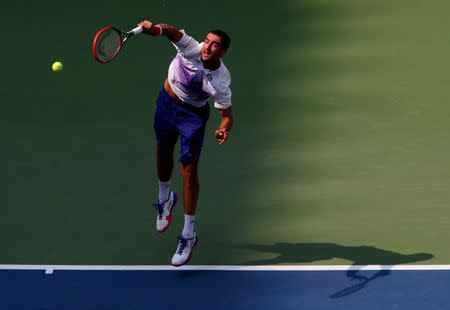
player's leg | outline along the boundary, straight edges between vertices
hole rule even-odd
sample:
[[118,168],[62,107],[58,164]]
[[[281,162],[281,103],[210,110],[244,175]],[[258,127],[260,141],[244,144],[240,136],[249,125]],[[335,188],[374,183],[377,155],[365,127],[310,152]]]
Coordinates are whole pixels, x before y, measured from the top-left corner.
[[172,265],[177,266],[183,265],[189,261],[193,249],[198,241],[198,237],[195,231],[195,216],[200,187],[198,172],[198,164],[203,143],[206,126],[207,121],[209,117],[209,107],[208,105],[198,110],[192,109],[185,110],[183,114],[184,122],[180,122],[183,126],[178,126],[181,138],[181,153],[179,159],[181,163],[181,171],[183,182],[183,191],[185,218],[182,234],[178,237],[179,243],[176,251],[172,259]]
[[170,180],[173,168],[173,155],[175,144],[165,145],[157,144],[157,166],[159,185],[158,202],[154,204],[157,211],[156,229],[160,232],[163,232],[167,230],[172,220],[172,212],[177,202],[177,196],[175,192],[171,191]]
[[159,184],[159,202],[163,202],[167,200],[170,192],[170,182],[173,169],[174,159],[173,160],[175,144],[171,144],[165,145],[157,144],[157,169]]
[[183,198],[185,215],[184,216],[184,224],[182,233],[178,238],[178,244],[177,249],[172,258],[172,265],[179,266],[186,264],[191,258],[193,248],[195,247],[198,241],[198,237],[195,231],[195,215],[199,193],[198,160],[194,160],[188,163],[182,162],[181,165],[181,171],[183,182]]
[[200,184],[198,174],[198,160],[195,160],[187,164],[183,163],[181,165],[181,171],[183,182],[184,214],[185,212],[185,222],[182,234],[183,237],[188,238],[192,238],[194,235],[194,231],[195,215],[199,193],[200,188]]
[[162,232],[167,230],[172,220],[172,211],[177,202],[177,196],[175,192],[171,191],[170,186],[170,181],[173,169],[173,162],[174,150],[178,135],[175,123],[173,107],[173,101],[163,88],[157,100],[154,122],[154,126],[157,142],[157,169],[159,185],[158,202],[154,204],[157,211],[157,216],[156,227],[157,231]]

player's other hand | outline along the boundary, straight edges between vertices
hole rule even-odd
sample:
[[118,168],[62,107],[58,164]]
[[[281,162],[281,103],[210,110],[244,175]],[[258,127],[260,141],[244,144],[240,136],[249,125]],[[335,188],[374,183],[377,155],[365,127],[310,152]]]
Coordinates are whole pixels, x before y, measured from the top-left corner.
[[141,21],[143,22],[138,23],[138,26],[142,27],[144,33],[154,36],[159,36],[160,34],[160,30],[157,25],[147,20]]
[[222,144],[228,139],[229,133],[226,129],[223,128],[215,131],[215,135],[218,144]]

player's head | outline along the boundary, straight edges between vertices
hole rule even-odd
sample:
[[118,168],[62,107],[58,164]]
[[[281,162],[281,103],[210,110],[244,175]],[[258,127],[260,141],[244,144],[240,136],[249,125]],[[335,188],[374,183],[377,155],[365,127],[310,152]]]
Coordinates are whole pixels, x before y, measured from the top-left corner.
[[224,56],[230,45],[230,37],[225,32],[221,30],[216,29],[208,32],[205,39],[201,52],[201,59],[206,62],[211,61],[216,61],[220,58]]

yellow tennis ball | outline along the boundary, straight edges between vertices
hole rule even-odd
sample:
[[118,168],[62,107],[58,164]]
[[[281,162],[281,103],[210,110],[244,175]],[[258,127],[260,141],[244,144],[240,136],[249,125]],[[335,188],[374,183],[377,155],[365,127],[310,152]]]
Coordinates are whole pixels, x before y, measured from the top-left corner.
[[63,67],[62,63],[58,61],[54,62],[52,66],[52,70],[55,72],[59,72],[62,71]]

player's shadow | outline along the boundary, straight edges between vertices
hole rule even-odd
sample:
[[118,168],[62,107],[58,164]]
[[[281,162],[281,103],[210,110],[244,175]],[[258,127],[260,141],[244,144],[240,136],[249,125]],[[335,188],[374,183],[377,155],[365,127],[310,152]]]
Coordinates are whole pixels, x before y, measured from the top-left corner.
[[273,245],[247,245],[245,249],[268,253],[275,253],[278,255],[269,259],[256,260],[247,262],[246,264],[253,265],[292,264],[308,263],[336,258],[344,259],[352,262],[352,266],[347,270],[346,275],[349,279],[358,281],[358,283],[345,288],[331,295],[330,298],[340,298],[351,294],[362,289],[370,282],[380,277],[387,276],[390,274],[390,270],[386,267],[370,276],[360,274],[360,269],[367,265],[379,265],[390,266],[424,261],[433,258],[433,254],[425,253],[403,254],[391,251],[381,249],[371,246],[345,246],[333,243],[277,243]]

